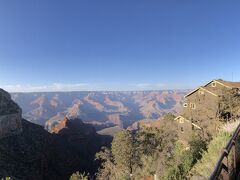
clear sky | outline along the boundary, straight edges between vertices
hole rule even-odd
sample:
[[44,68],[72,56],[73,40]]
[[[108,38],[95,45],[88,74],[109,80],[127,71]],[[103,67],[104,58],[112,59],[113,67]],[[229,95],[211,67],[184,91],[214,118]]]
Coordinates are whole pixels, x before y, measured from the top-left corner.
[[84,0],[0,0],[0,86],[10,91],[43,91],[66,90],[137,90],[160,89],[177,89],[192,88],[206,82],[211,79],[222,78],[222,79],[240,81],[240,1],[203,0]]

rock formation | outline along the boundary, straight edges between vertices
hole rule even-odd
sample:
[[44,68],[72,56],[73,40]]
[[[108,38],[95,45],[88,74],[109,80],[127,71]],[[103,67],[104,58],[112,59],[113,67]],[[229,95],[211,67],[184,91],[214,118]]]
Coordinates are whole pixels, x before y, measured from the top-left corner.
[[67,117],[65,117],[60,123],[53,128],[50,132],[56,134],[70,134],[77,133],[83,135],[88,135],[95,134],[96,132],[95,128],[92,125],[83,123],[83,121],[81,119],[77,118],[70,119]]
[[85,122],[93,124],[99,129],[101,127],[94,124],[101,124],[102,127],[109,127],[109,123],[114,124],[111,126],[118,126],[126,128],[135,122],[143,120],[155,120],[161,118],[167,113],[179,114],[183,108],[182,103],[183,97],[189,91],[181,90],[163,90],[161,91],[149,91],[127,92],[86,92],[61,92],[17,93],[11,93],[13,100],[19,104],[23,110],[23,117],[32,122],[44,126],[49,131],[63,120],[65,116],[73,118],[73,117],[77,117],[81,119]]
[[12,102],[10,94],[2,89],[0,89],[0,138],[18,134],[22,132],[22,125],[21,121],[22,117],[22,111],[20,107],[13,101]]
[[52,134],[46,131],[42,126],[34,124],[22,118],[21,113],[21,109],[15,102],[11,100],[10,94],[0,88],[0,179],[7,177],[12,177],[13,179],[30,180],[42,180],[49,179],[68,180],[71,175],[72,174],[77,171],[84,172],[89,172],[93,177],[99,165],[95,158],[96,152],[100,151],[102,146],[110,146],[111,138],[97,134],[95,129],[92,125],[83,123],[79,118],[71,119],[65,118],[54,130]]

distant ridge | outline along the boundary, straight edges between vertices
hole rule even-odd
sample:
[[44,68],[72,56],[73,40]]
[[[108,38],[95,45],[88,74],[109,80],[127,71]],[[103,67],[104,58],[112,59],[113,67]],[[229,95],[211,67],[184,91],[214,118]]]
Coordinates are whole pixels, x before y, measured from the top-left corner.
[[168,112],[175,114],[179,113],[182,109],[182,103],[183,97],[187,94],[188,90],[162,90],[158,91],[105,91],[99,92],[101,91],[63,92],[31,93],[12,93],[12,98],[23,108],[23,117],[35,123],[43,126],[50,130],[62,120],[66,116],[76,117],[81,119],[85,122],[91,123],[94,122],[98,122],[98,127],[102,126],[103,127],[111,124],[126,128],[136,122],[145,119],[155,120],[161,117]]

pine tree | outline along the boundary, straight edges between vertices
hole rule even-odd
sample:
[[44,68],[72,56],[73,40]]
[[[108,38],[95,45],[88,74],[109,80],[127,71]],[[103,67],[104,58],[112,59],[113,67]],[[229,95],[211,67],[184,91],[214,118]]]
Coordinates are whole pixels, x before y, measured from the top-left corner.
[[126,130],[123,130],[115,135],[112,144],[112,152],[117,171],[116,170],[116,175],[117,179],[130,179],[132,173],[134,161],[134,152],[133,137],[130,131]]

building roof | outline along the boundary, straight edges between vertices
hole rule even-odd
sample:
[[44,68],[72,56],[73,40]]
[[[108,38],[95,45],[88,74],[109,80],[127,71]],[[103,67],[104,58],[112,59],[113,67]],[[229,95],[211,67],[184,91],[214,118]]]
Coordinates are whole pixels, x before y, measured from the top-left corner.
[[240,82],[237,82],[225,81],[221,79],[217,79],[219,80],[212,80],[205,84],[204,87],[213,82],[215,82],[229,88],[240,88]]
[[184,119],[184,121],[188,122],[189,124],[189,122],[194,126],[199,129],[201,129],[201,127],[187,119],[181,115],[177,116],[174,120],[176,121],[180,119]]
[[209,93],[215,96],[218,96],[218,94],[217,94],[213,92],[212,92],[210,87],[201,87],[202,91],[203,89],[204,91]]
[[211,94],[215,96],[219,96],[218,95],[210,91],[211,90],[207,87],[201,87],[203,86],[199,87],[196,89],[192,91],[183,97],[185,97],[185,98],[189,96],[194,93],[200,89]]
[[224,85],[225,86],[232,88],[240,88],[240,82],[235,82],[220,80],[214,80],[217,82]]
[[185,98],[194,93],[200,89],[201,89],[215,96],[217,96],[217,94],[216,94],[212,92],[211,93],[211,89],[207,87],[207,85],[213,82],[215,82],[224,86],[228,88],[240,88],[240,82],[236,82],[226,81],[219,79],[217,80],[212,80],[207,83],[203,86],[197,88],[192,91],[185,96]]

